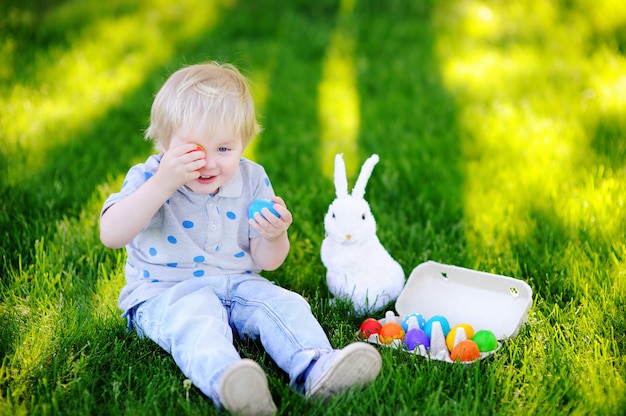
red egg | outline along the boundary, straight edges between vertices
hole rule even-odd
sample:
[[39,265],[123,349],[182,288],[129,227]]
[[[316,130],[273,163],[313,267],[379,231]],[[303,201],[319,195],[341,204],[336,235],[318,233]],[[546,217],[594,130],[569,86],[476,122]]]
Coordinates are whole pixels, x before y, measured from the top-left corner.
[[377,320],[373,318],[368,318],[360,325],[361,336],[363,339],[367,339],[373,334],[379,334],[382,324]]

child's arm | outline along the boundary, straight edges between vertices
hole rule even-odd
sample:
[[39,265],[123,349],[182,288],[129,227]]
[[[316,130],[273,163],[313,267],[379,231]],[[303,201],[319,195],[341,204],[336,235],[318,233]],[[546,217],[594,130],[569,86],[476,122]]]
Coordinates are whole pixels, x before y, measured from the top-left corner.
[[168,150],[163,156],[159,166],[157,172],[134,192],[110,207],[103,213],[100,219],[100,239],[105,246],[112,248],[121,248],[130,242],[149,222],[158,210],[175,191],[187,181],[195,179],[200,175],[198,171],[205,163],[204,152],[196,150],[196,144],[186,144]]
[[280,218],[276,217],[266,208],[263,209],[263,215],[256,213],[254,219],[250,219],[250,223],[253,228],[260,233],[262,237],[251,239],[250,244],[251,255],[256,264],[264,270],[276,270],[284,261],[289,251],[290,247],[287,231],[292,222],[292,215],[281,198],[276,196],[271,199],[275,202],[274,209],[280,214]]

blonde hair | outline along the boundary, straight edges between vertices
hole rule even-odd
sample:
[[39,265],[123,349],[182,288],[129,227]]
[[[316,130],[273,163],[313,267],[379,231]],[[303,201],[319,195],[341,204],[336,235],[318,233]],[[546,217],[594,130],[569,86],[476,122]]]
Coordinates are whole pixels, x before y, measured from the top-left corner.
[[260,132],[261,128],[256,119],[254,105],[246,78],[231,64],[210,63],[196,64],[185,67],[172,74],[157,93],[152,106],[149,125],[145,132],[145,139],[154,141],[156,146],[168,148],[173,131],[178,128],[189,129],[200,127],[208,129],[223,127],[232,128],[235,135],[241,139],[244,148]]

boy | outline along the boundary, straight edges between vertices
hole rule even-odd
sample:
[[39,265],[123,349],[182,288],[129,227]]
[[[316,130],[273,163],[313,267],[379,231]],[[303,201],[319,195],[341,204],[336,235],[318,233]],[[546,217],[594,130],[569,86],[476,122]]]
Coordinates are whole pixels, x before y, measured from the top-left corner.
[[[232,65],[213,63],[190,65],[174,73],[155,96],[146,138],[153,140],[159,153],[130,169],[120,192],[112,195],[105,201],[100,220],[100,234],[103,244],[111,248],[126,247],[128,258],[125,268],[126,284],[119,297],[119,307],[140,336],[150,338],[170,353],[183,373],[219,407],[235,414],[274,414],[277,410],[269,390],[266,376],[257,362],[240,357],[233,344],[233,336],[259,339],[271,358],[288,374],[293,388],[311,398],[327,398],[352,386],[370,383],[380,372],[381,358],[375,348],[365,343],[355,343],[334,351],[303,297],[269,282],[258,274],[263,270],[274,270],[282,264],[289,251],[288,229],[293,218],[282,198],[274,196],[270,181],[261,166],[241,157],[248,143],[260,130],[246,79]],[[277,216],[265,208],[251,219],[247,219],[247,205],[255,199],[272,199]]]

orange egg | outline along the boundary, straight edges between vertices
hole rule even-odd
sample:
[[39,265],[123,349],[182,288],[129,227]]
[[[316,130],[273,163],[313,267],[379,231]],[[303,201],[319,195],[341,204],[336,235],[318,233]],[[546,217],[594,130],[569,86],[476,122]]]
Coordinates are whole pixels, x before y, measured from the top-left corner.
[[401,325],[394,322],[388,322],[381,327],[379,333],[379,339],[381,343],[386,344],[390,344],[396,339],[401,340],[404,338],[405,332],[401,326]]
[[449,332],[446,337],[446,344],[449,351],[452,351],[454,347],[454,342],[456,338],[457,331],[459,328],[463,328],[467,339],[472,339],[474,336],[474,330],[472,326],[468,324],[460,324],[451,328]]
[[480,357],[480,353],[478,345],[474,341],[470,340],[465,340],[458,343],[453,349],[450,357],[453,361],[468,362],[474,361]]
[[194,143],[196,147],[196,148],[186,153],[190,153],[196,151],[200,151],[205,152],[205,150],[201,145],[197,144]]
[[[196,149],[195,149],[191,151],[186,153],[190,153],[196,151],[200,151],[205,152],[205,150],[201,145],[197,144],[194,145],[196,145]],[[196,170],[198,171],[202,170],[200,169],[202,168],[198,169]]]

